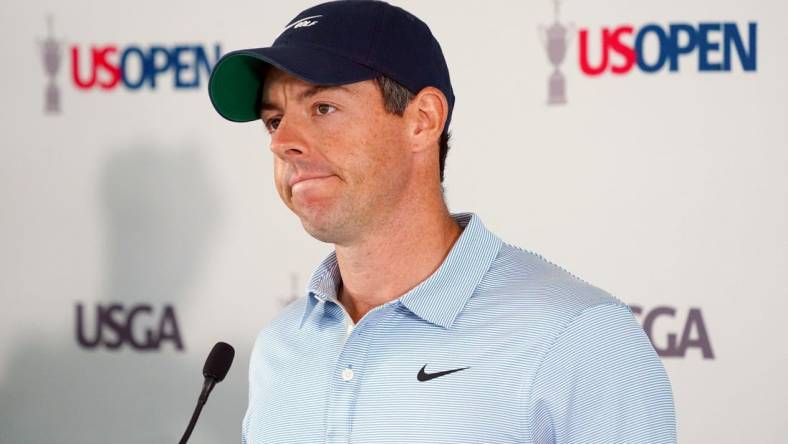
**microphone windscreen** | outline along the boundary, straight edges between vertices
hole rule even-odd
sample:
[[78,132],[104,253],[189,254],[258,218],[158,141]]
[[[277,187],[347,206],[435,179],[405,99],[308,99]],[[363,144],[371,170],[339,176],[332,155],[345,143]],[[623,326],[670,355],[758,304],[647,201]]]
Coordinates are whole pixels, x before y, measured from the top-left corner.
[[217,342],[212,349],[207,358],[203,370],[203,375],[207,378],[212,378],[219,382],[223,380],[228,372],[234,357],[234,348],[229,344],[222,342]]

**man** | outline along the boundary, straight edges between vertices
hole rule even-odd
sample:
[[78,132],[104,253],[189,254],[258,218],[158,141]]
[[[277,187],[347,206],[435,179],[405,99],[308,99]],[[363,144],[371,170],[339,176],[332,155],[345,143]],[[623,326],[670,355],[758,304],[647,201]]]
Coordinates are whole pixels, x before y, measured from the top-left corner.
[[233,122],[261,119],[270,134],[278,193],[313,237],[336,246],[313,275],[304,298],[292,304],[260,333],[251,357],[249,403],[243,423],[244,443],[675,443],[675,421],[669,380],[646,336],[624,304],[531,253],[503,243],[474,214],[450,214],[444,202],[441,187],[454,96],[442,50],[425,24],[402,9],[374,0],[324,3],[300,13],[270,47],[229,53],[216,65],[208,88],[216,111]]

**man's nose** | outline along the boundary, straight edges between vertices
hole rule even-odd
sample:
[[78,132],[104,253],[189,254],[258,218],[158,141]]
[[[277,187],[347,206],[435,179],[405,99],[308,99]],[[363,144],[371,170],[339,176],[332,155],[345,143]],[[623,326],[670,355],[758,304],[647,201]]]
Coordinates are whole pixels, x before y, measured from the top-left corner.
[[283,159],[298,157],[302,157],[308,153],[306,141],[303,132],[299,127],[298,123],[292,119],[283,118],[271,136],[271,149],[274,154]]

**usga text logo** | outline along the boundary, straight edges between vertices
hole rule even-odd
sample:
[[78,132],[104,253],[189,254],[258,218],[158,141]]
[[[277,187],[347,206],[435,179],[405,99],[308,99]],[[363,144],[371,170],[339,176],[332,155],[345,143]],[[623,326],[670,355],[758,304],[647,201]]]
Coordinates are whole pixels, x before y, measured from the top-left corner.
[[[143,88],[154,89],[163,86],[170,86],[175,89],[196,89],[206,82],[215,64],[221,56],[220,44],[216,43],[209,47],[200,44],[158,45],[142,46],[136,45],[120,46],[116,44],[90,45],[74,45],[69,48],[70,75],[72,84],[79,89],[84,90],[96,89],[103,90],[114,90],[119,87],[135,90]],[[165,80],[169,80],[169,85],[165,84]]]
[[631,312],[641,321],[644,330],[660,357],[685,357],[690,349],[696,349],[698,354],[704,359],[714,359],[714,355],[709,334],[700,308],[689,308],[686,313],[673,307],[667,306],[659,306],[648,309],[635,305],[630,305]]
[[149,304],[134,304],[127,306],[117,303],[96,304],[91,317],[89,304],[76,303],[75,311],[75,328],[76,340],[79,346],[84,349],[104,348],[108,350],[117,350],[125,345],[134,350],[142,351],[149,350],[159,350],[165,342],[170,342],[176,351],[184,351],[184,345],[174,307],[167,303],[160,309]]
[[588,76],[596,76],[608,73],[615,75],[627,74],[635,68],[645,73],[655,73],[661,71],[677,72],[688,68],[691,59],[695,59],[698,72],[730,72],[737,68],[743,71],[757,71],[757,23],[753,22],[741,25],[731,22],[702,22],[697,24],[681,23],[672,23],[664,26],[652,23],[636,29],[633,25],[623,25],[595,30],[584,28],[579,29],[579,62],[581,71]]

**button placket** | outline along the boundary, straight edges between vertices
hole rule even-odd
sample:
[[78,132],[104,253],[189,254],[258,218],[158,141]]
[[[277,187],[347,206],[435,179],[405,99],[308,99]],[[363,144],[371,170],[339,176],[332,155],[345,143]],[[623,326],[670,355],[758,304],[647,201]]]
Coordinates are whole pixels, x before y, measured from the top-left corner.
[[361,379],[370,339],[368,329],[373,328],[379,318],[389,311],[390,305],[384,305],[368,313],[355,325],[350,322],[345,323],[345,340],[334,369],[334,375],[331,379],[329,401],[326,418],[326,443],[349,443],[352,424],[353,411],[360,388]]

